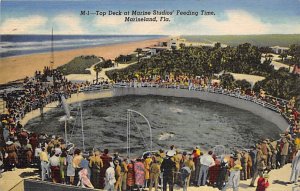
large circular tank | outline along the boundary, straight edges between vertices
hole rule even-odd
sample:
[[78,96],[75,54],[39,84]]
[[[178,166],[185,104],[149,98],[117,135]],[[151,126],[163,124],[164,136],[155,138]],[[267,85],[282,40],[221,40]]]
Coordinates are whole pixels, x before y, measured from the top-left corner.
[[[165,97],[163,96],[124,96],[120,97],[106,98],[82,102],[83,116],[83,121],[86,147],[90,149],[94,147],[102,149],[107,148],[113,151],[117,151],[122,153],[126,153],[127,128],[127,109],[132,109],[138,111],[147,117],[152,127],[153,141],[153,149],[157,150],[161,148],[167,149],[170,145],[175,144],[179,149],[190,150],[195,146],[200,146],[200,148],[207,150],[212,148],[216,145],[222,145],[231,150],[238,148],[248,148],[263,138],[270,138],[277,139],[281,130],[274,124],[250,112],[221,104],[192,98]],[[44,118],[38,117],[29,121],[26,126],[28,130],[50,134],[55,134],[64,135],[64,122],[59,120],[64,114],[63,108],[58,108],[50,111],[45,114]],[[150,145],[149,129],[145,120],[136,114],[131,114],[131,144],[133,153],[137,154],[147,150]],[[68,123],[68,136],[72,136],[71,141],[81,147],[81,137],[80,116],[77,112],[78,103],[70,106],[74,120]]]

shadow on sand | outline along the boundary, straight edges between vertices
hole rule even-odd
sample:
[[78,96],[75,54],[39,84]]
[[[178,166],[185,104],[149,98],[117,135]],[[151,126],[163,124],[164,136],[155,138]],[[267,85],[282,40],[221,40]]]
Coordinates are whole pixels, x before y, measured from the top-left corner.
[[239,185],[240,188],[246,188],[244,189],[249,188],[249,184],[241,183]]
[[25,178],[37,176],[39,175],[39,170],[35,170],[31,172],[23,172],[19,175],[21,178]]
[[275,180],[274,179],[273,184],[278,184],[288,186],[288,184],[291,184],[288,182],[279,180]]

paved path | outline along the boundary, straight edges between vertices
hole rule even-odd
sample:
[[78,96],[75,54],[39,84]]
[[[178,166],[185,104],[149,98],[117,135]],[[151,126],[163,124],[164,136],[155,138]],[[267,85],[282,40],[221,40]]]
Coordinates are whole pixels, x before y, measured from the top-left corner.
[[109,80],[108,76],[104,73],[107,71],[108,71],[116,69],[121,69],[126,68],[131,65],[138,63],[136,62],[132,62],[134,63],[126,64],[118,64],[118,66],[116,67],[104,68],[99,74],[99,78],[103,78],[105,80]]
[[[273,170],[269,173],[270,177],[269,180],[270,186],[267,190],[274,191],[293,191],[293,187],[296,187],[294,191],[299,191],[300,189],[300,184],[298,185],[292,184],[288,184],[291,171],[291,168],[289,163],[282,168],[277,170]],[[18,169],[15,171],[11,171],[3,173],[3,177],[0,180],[0,190],[3,191],[8,191],[16,185],[25,178],[34,178],[38,179],[39,177],[38,172],[36,169],[30,168],[26,168],[28,169]],[[251,180],[250,179],[246,181],[240,181],[240,184],[239,191],[254,191],[257,189],[255,188],[249,187],[250,182]],[[218,189],[212,187],[204,186],[202,187],[189,187],[188,190],[191,191],[218,191]],[[15,188],[19,188],[17,189],[13,189],[13,191],[16,190],[21,191],[23,187],[24,188],[22,184],[20,184]],[[182,188],[177,187],[176,186],[174,190],[182,190]],[[226,190],[231,191],[231,189]]]
[[[279,62],[277,61],[282,59],[278,56],[280,55],[274,54],[269,54],[273,56],[272,60],[271,65],[273,65],[275,70],[278,70],[280,68],[285,68],[289,69],[290,67],[290,71],[291,73],[293,69],[294,68],[289,66],[289,65],[281,63],[282,62]],[[261,58],[261,62],[264,62],[265,59],[264,54]]]

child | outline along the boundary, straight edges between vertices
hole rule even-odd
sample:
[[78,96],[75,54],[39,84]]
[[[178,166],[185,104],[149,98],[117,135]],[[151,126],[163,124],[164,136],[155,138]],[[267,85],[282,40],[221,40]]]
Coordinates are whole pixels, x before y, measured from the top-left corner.
[[269,174],[263,174],[263,176],[262,176],[258,179],[256,191],[266,191],[266,190],[269,186],[268,177],[269,179]]

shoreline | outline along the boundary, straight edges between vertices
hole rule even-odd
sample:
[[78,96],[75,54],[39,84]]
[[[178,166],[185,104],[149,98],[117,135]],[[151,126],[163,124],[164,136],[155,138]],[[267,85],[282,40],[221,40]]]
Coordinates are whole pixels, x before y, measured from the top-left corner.
[[[136,41],[121,43],[92,47],[88,47],[68,50],[56,51],[54,53],[54,68],[66,64],[74,58],[81,55],[93,55],[105,58],[106,59],[113,59],[121,54],[128,54],[132,52],[138,48],[142,48],[155,45],[159,42],[164,41],[169,39],[169,37],[164,37],[162,38],[152,39],[140,41]],[[36,70],[43,70],[44,66],[49,66],[51,56],[49,51],[45,53],[39,53],[35,54],[23,55],[11,57],[5,57],[0,59],[0,83],[1,85],[24,78],[27,76],[33,76]]]
[[[70,51],[82,49],[92,48],[103,47],[116,45],[120,45],[130,43],[140,42],[154,40],[168,38],[170,37],[166,36],[165,37],[157,38],[151,38],[143,40],[136,40],[124,42],[116,42],[108,44],[104,44],[89,46],[83,46],[78,48],[74,48],[58,50],[54,51],[54,53],[66,51]],[[2,59],[15,58],[26,56],[37,55],[44,54],[48,54],[52,51],[42,51],[44,52],[39,52],[33,53],[23,54],[11,56],[0,57],[0,63]]]

